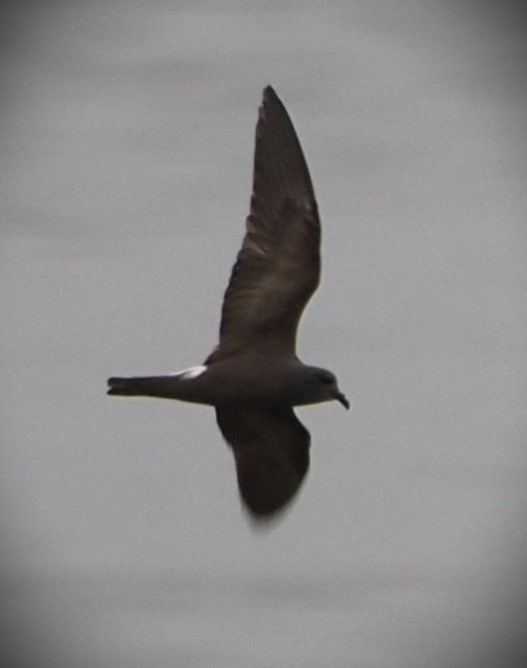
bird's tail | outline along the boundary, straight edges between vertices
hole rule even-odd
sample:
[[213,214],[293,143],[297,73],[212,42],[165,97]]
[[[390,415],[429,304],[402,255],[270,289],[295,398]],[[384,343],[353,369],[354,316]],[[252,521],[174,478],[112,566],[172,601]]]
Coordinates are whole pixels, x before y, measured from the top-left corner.
[[167,397],[172,396],[173,391],[174,379],[166,376],[152,376],[148,377],[132,377],[128,378],[116,377],[112,377],[107,380],[108,388],[107,395],[132,396],[140,396]]

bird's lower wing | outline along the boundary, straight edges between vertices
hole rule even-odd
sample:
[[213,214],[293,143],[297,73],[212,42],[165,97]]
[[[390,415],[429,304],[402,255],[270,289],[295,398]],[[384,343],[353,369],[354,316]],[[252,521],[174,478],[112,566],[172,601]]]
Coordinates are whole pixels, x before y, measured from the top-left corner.
[[235,458],[239,490],[244,503],[255,520],[268,518],[284,508],[293,498],[299,489],[309,466],[309,455],[310,435],[291,409],[276,410],[240,409],[217,407],[216,412],[218,425],[224,437],[232,448]]

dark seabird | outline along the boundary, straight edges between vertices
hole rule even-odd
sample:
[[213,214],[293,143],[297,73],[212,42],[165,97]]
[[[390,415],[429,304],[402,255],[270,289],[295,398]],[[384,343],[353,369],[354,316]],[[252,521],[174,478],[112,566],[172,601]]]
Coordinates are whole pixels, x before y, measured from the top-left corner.
[[309,465],[310,434],[296,416],[292,407],[334,400],[349,408],[349,402],[339,389],[335,375],[328,370],[303,364],[297,357],[295,350],[297,328],[302,312],[318,285],[320,274],[320,222],[312,183],[301,147],[288,113],[271,86],[264,89],[257,125],[252,194],[245,235],[224,296],[218,345],[201,366],[163,376],[110,378],[108,394],[167,398],[215,406],[218,427],[234,452],[239,490],[244,503],[254,519],[268,518],[284,508],[298,491]]

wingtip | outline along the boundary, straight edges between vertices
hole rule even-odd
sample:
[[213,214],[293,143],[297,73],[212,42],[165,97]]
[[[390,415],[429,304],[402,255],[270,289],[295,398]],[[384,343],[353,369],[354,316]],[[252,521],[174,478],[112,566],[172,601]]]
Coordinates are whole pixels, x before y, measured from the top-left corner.
[[265,122],[269,118],[268,114],[272,115],[277,113],[281,108],[286,114],[284,106],[273,87],[271,85],[267,85],[263,90],[263,95],[261,104],[259,108],[259,119]]
[[263,100],[264,102],[278,99],[278,97],[275,90],[274,89],[271,85],[267,85],[263,90]]

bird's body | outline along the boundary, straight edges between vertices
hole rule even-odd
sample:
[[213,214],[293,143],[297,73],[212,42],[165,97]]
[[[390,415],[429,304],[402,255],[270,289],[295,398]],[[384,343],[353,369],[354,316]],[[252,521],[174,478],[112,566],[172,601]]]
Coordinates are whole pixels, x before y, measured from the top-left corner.
[[287,112],[271,87],[266,87],[257,126],[251,210],[246,223],[246,232],[223,301],[219,344],[201,366],[168,375],[109,379],[109,395],[158,397],[214,406],[219,427],[235,455],[239,488],[246,507],[255,518],[269,517],[285,507],[299,489],[309,465],[309,434],[291,408],[336,399],[348,408],[348,401],[338,388],[335,376],[327,370],[303,364],[296,355],[296,332],[303,309],[318,285],[320,274],[320,225],[317,206],[309,173],[297,136]]
[[109,395],[150,396],[160,398],[175,399],[188,402],[213,406],[237,407],[266,406],[270,408],[284,406],[302,406],[330,400],[336,398],[320,394],[319,387],[308,382],[312,373],[328,373],[321,369],[305,365],[296,359],[277,359],[248,355],[225,360],[168,375],[131,378],[111,378]]

